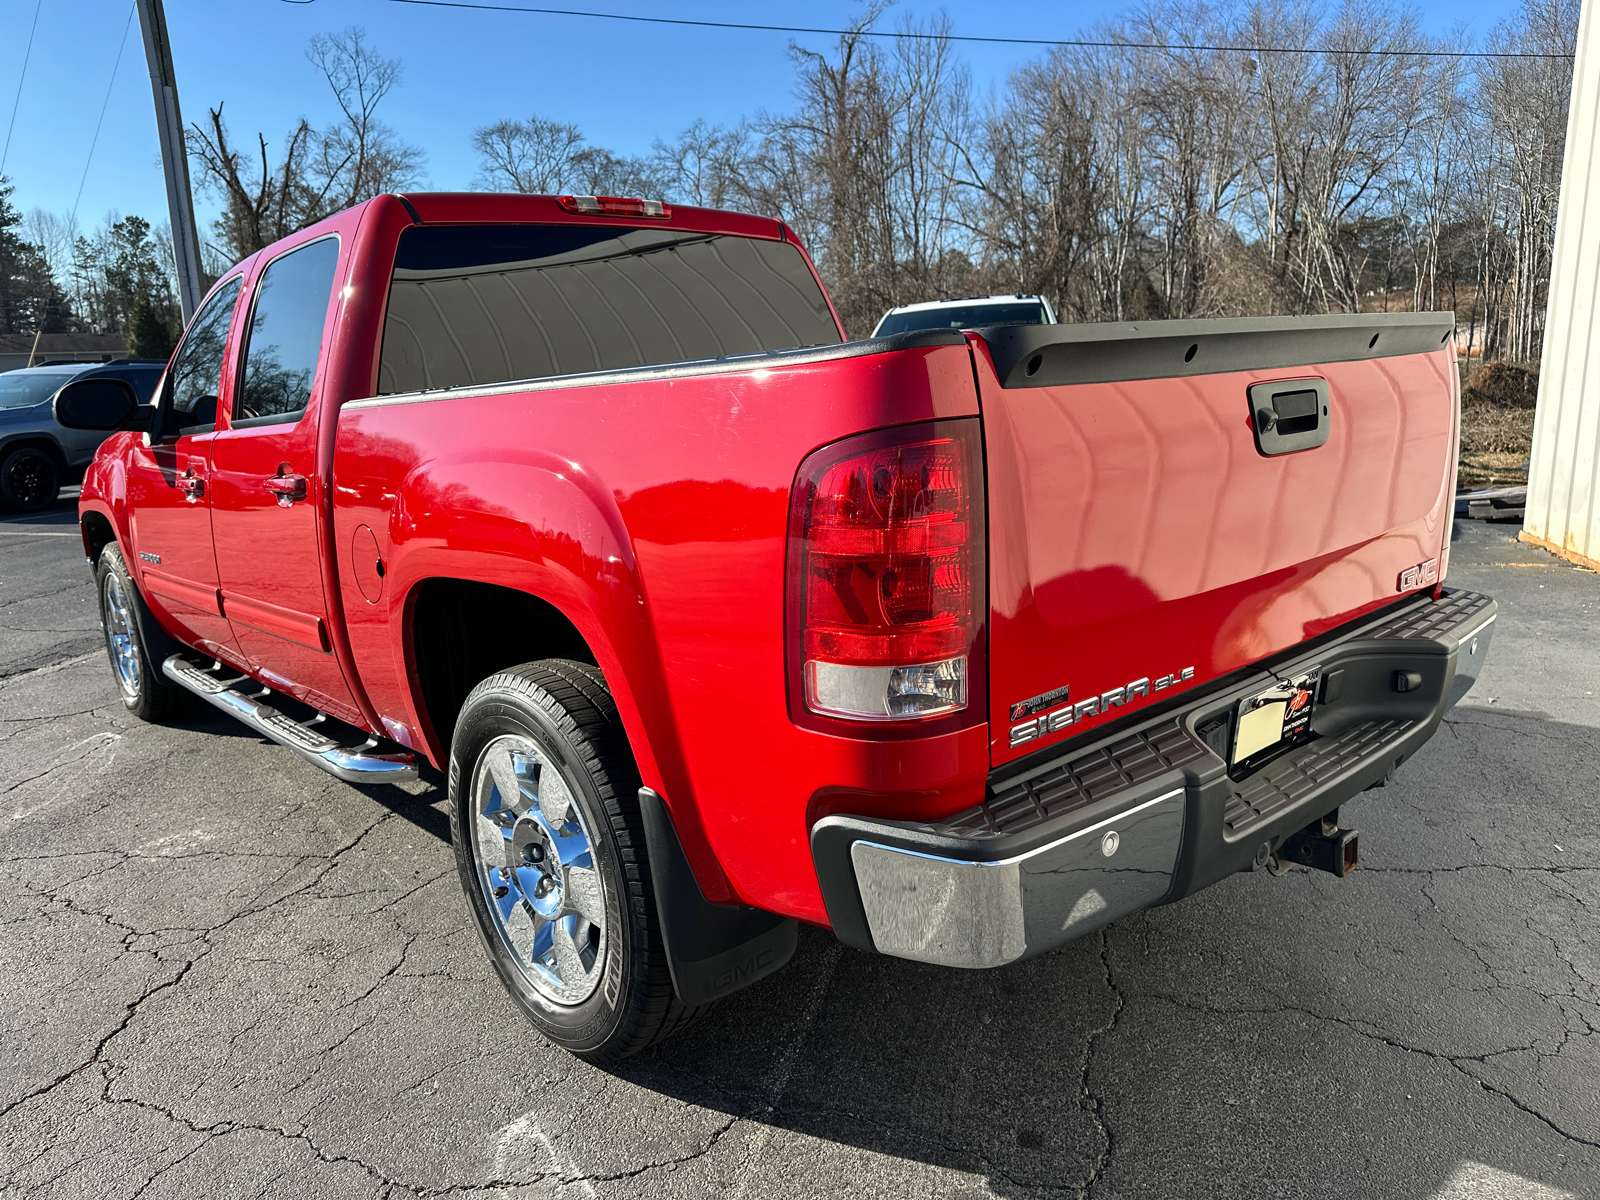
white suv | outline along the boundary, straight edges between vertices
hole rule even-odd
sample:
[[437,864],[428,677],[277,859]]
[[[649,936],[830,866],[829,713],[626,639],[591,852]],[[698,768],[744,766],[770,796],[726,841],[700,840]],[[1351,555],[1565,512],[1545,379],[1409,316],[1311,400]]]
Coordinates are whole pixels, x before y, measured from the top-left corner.
[[1055,324],[1059,322],[1048,300],[1044,296],[1019,294],[952,298],[891,308],[881,319],[871,336],[879,336],[931,329],[964,329],[998,325],[1035,324]]

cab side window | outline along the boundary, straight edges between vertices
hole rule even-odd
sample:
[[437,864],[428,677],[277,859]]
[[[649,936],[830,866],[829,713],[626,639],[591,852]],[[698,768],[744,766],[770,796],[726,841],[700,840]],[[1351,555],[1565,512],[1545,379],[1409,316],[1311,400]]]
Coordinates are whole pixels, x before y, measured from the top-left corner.
[[163,402],[164,411],[162,429],[167,436],[207,432],[214,426],[225,350],[232,312],[241,290],[242,279],[235,278],[218,291],[194,318],[173,363]]
[[270,263],[258,284],[248,333],[247,354],[232,416],[232,426],[295,420],[305,411],[313,385],[338,259],[339,241],[331,236],[296,249]]

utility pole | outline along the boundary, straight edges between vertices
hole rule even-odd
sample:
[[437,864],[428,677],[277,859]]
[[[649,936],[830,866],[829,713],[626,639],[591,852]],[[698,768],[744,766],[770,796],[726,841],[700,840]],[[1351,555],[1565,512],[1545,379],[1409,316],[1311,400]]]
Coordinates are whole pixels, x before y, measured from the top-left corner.
[[186,325],[205,294],[185,148],[184,129],[179,106],[173,63],[162,0],[137,0],[156,112],[167,194],[180,303]]

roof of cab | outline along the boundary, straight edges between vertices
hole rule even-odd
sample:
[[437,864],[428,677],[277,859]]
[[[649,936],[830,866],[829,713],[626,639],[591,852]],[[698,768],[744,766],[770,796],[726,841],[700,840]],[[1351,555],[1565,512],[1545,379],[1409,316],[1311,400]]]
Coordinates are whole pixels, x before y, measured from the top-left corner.
[[650,226],[785,241],[785,227],[775,219],[719,210],[669,204],[670,214],[666,219],[636,216],[579,214],[563,209],[555,196],[497,193],[450,192],[408,193],[399,194],[421,224],[583,224],[633,227]]

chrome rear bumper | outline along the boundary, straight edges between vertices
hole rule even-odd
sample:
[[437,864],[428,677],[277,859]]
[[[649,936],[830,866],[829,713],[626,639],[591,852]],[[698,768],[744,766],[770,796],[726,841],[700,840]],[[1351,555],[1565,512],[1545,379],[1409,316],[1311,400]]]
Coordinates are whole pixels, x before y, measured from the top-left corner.
[[851,857],[874,945],[880,952],[906,958],[968,968],[994,967],[1026,956],[1030,946],[1053,945],[1076,937],[1119,917],[1157,902],[1169,890],[1183,829],[1183,788],[1178,788],[1029,852],[990,862],[913,852],[864,840],[852,843]]
[[[1445,713],[1475,681],[1488,651],[1497,611],[1492,599],[1454,591],[1438,601],[1424,600],[1362,623],[1212,689],[1183,696],[1109,735],[1070,740],[1024,761],[992,781],[985,804],[929,824],[838,814],[819,819],[810,837],[819,879],[834,932],[847,944],[900,957],[955,967],[993,967],[1041,953],[1139,909],[1179,898],[1271,857],[1284,840],[1366,788],[1380,785],[1431,736]],[[1313,717],[1316,736],[1243,775],[1225,762],[1236,705],[1283,675],[1297,675],[1314,666],[1340,682]],[[1399,693],[1396,675],[1410,681]]]

